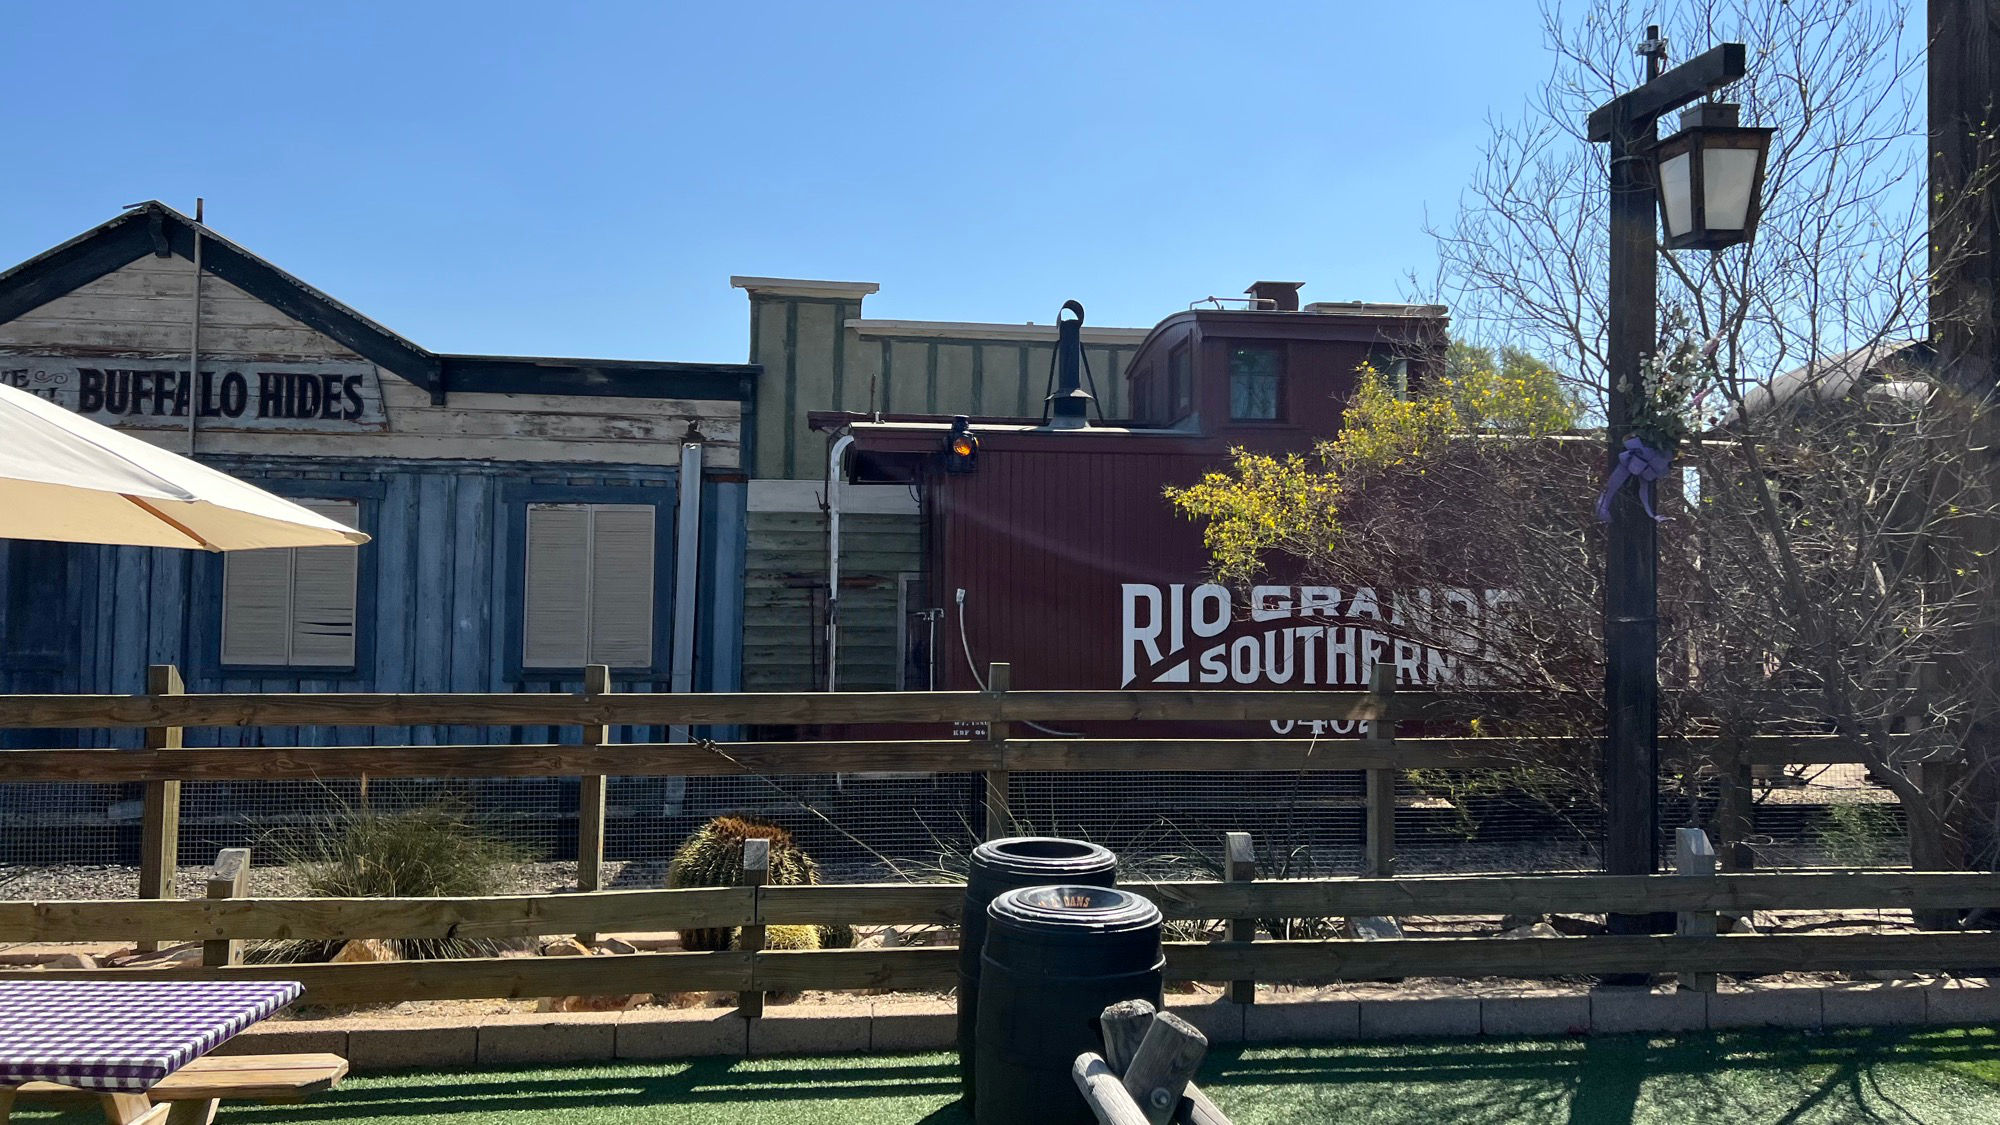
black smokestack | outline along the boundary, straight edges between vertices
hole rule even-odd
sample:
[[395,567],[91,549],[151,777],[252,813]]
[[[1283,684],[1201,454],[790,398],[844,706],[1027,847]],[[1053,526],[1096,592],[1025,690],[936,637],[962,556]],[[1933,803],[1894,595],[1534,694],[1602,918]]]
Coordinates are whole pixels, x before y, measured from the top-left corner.
[[[1058,336],[1056,351],[1056,388],[1047,398],[1051,428],[1060,429],[1085,428],[1087,415],[1094,397],[1082,387],[1083,351],[1080,332],[1084,319],[1084,308],[1078,301],[1070,300],[1064,303],[1057,318]],[[1074,313],[1073,319],[1064,319],[1063,313]]]

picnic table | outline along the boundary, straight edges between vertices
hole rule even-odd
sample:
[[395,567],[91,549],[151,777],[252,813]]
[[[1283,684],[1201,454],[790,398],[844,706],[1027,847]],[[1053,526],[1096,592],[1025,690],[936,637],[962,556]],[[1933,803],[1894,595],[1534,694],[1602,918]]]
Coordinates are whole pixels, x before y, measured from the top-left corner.
[[[46,1083],[95,1095],[112,1125],[158,1125],[168,1120],[174,1105],[156,1104],[149,1091],[240,1032],[296,1000],[303,990],[299,983],[276,981],[198,981],[0,980],[0,1123],[7,1122],[21,1086]],[[216,1110],[211,1098],[203,1104],[181,1103],[195,1112],[176,1114],[172,1120],[208,1120]]]

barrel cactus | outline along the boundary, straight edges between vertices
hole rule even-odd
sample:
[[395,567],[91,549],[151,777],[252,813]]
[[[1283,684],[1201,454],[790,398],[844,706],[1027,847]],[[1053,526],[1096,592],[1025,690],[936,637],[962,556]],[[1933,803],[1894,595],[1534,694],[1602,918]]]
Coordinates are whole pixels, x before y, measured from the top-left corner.
[[[738,885],[741,879],[743,844],[747,839],[766,839],[770,845],[769,883],[776,885],[809,885],[819,883],[818,866],[781,826],[746,816],[718,816],[701,827],[680,846],[669,867],[668,887],[718,887]],[[845,947],[854,944],[851,926],[804,927],[818,930],[813,946],[777,945],[774,933],[799,927],[768,927],[766,948],[802,948]],[[730,948],[734,943],[732,929],[700,928],[682,932],[683,949],[709,951]]]
[[816,950],[823,947],[819,928],[807,925],[774,925],[766,927],[764,948],[768,950]]

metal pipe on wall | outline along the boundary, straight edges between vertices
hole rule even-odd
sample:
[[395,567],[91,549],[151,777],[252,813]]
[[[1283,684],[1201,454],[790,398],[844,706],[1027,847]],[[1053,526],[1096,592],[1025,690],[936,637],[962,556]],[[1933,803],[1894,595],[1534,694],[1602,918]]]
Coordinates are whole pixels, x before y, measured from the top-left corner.
[[[701,550],[700,535],[703,448],[701,442],[690,437],[682,445],[676,518],[674,598],[672,616],[672,642],[670,676],[670,691],[677,693],[693,692],[698,586]],[[669,729],[669,742],[680,743],[689,742],[689,727],[672,725]]]
[[202,232],[205,199],[198,197],[196,203],[192,254],[193,272],[189,375],[187,385],[187,453],[191,456],[195,453],[197,440],[197,420],[200,398],[199,361],[202,314],[201,295],[202,271]]
[[829,453],[824,503],[828,514],[828,578],[825,634],[827,663],[826,690],[830,692],[837,690],[837,655],[841,514],[842,458],[855,439],[852,434],[843,434],[833,442]]

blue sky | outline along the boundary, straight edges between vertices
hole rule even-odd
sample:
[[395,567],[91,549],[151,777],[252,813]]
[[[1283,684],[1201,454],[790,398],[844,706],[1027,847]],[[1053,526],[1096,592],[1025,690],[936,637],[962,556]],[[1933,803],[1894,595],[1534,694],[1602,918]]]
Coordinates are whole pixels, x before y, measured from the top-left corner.
[[1447,215],[1475,160],[1489,111],[1512,113],[1548,64],[1528,0],[1238,6],[1151,3],[1019,4],[221,3],[190,0],[174,5],[12,3],[0,49],[8,78],[10,174],[0,181],[0,263],[20,261],[149,197],[189,210],[201,194],[214,228],[428,348],[450,351],[741,362],[747,351],[747,307],[731,273],[878,281],[865,315],[880,318],[1049,322],[1064,298],[1082,299],[1094,324],[1145,326],[1209,293],[1233,295],[1258,277],[1308,281],[1307,299],[1392,299],[1433,260],[1423,218]]

